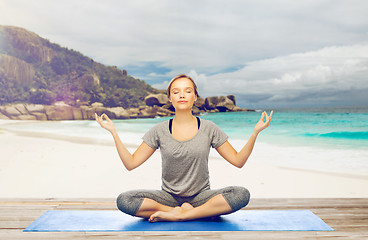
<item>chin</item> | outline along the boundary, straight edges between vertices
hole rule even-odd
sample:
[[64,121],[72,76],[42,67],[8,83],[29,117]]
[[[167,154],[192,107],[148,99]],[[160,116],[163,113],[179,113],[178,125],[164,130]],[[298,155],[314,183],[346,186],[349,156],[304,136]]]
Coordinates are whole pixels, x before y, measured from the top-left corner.
[[192,106],[182,106],[178,105],[180,106],[174,106],[175,110],[178,111],[178,110],[183,111],[188,110],[186,111],[191,111],[192,110]]

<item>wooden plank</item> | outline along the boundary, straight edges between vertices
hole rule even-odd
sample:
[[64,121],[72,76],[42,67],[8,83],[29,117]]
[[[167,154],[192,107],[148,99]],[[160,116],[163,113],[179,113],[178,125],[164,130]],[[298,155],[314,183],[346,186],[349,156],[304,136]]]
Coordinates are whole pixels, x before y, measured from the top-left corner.
[[335,231],[315,232],[100,232],[70,233],[66,232],[58,233],[23,233],[22,230],[39,217],[45,211],[54,209],[61,210],[67,209],[84,210],[90,209],[97,210],[107,210],[116,209],[115,203],[115,199],[0,199],[0,239],[107,239],[186,239],[190,238],[201,239],[332,239],[330,238],[368,239],[368,199],[347,199],[252,199],[251,203],[246,209],[310,209],[328,224],[335,229]]

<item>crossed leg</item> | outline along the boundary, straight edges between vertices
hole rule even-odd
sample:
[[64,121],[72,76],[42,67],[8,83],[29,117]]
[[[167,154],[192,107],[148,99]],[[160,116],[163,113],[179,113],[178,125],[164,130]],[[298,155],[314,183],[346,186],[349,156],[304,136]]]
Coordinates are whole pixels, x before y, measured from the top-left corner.
[[202,205],[195,207],[188,203],[184,203],[179,207],[169,207],[158,203],[153,200],[145,198],[141,206],[135,215],[139,217],[149,218],[149,222],[168,221],[185,221],[202,218],[209,217],[231,213],[232,209],[223,196],[220,194],[211,198],[207,202]]
[[[187,197],[177,197],[163,190],[134,190],[120,194],[117,200],[117,206],[121,211],[130,215],[149,219],[151,222],[164,221],[184,221],[221,215],[227,214],[238,210],[244,207],[248,204],[250,196],[249,191],[242,187],[232,186],[216,190],[206,190],[196,195],[192,198],[184,199]],[[182,206],[177,205],[182,203]]]
[[136,213],[135,216],[149,219],[151,215],[159,211],[165,212],[169,212],[179,207],[172,207],[161,204],[153,200],[148,198],[144,198],[142,204]]

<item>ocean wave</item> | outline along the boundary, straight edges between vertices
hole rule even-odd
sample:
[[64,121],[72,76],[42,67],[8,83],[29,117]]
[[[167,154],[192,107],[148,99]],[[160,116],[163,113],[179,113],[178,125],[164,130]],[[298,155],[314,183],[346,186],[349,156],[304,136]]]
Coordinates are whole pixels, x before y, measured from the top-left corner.
[[320,133],[322,134],[316,133],[308,133],[304,134],[305,136],[314,137],[330,138],[345,139],[367,140],[368,140],[368,132],[366,131],[353,132],[345,131],[339,131],[341,132],[336,132]]

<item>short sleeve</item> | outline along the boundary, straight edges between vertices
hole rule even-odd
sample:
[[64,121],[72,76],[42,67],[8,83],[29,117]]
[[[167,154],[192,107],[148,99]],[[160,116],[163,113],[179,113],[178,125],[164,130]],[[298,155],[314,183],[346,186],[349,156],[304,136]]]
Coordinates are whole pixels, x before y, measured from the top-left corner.
[[215,124],[213,124],[212,127],[212,140],[211,145],[213,148],[217,148],[221,146],[223,144],[228,140],[228,135]]
[[152,127],[142,138],[143,141],[152,148],[157,149],[159,148],[160,144],[159,145],[159,140],[157,132],[157,127]]

